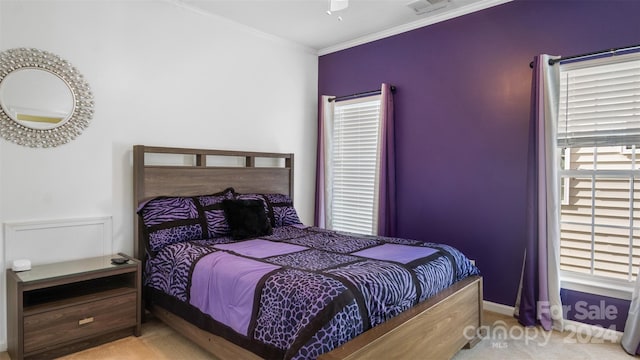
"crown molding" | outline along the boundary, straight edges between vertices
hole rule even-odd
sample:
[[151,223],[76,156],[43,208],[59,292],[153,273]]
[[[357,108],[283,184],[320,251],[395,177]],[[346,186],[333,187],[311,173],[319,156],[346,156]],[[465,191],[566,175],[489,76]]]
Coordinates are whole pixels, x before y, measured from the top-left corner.
[[465,5],[452,9],[449,11],[412,22],[374,33],[335,45],[324,48],[318,50],[318,55],[321,56],[353,47],[378,40],[427,26],[457,17],[513,1],[511,0],[485,0]]

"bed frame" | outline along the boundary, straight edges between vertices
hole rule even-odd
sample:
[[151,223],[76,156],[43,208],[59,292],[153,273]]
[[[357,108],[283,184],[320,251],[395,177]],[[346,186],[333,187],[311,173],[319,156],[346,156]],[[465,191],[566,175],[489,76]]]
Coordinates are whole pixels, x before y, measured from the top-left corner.
[[[215,193],[232,186],[237,192],[272,193],[283,193],[293,198],[293,177],[294,155],[289,153],[269,153],[159,147],[136,145],[133,149],[134,193],[134,210],[143,202],[157,196],[188,196]],[[447,359],[453,357],[460,349],[473,347],[480,339],[477,333],[482,324],[482,277],[474,276],[458,282],[431,298],[387,321],[369,330],[329,353],[322,355],[319,360],[381,358],[420,358]],[[162,308],[150,306],[149,311],[155,316],[220,359],[260,359],[256,355],[220,337],[204,331]],[[140,218],[134,212],[134,256],[144,262],[145,247]],[[152,164],[162,155],[171,158],[174,163]]]

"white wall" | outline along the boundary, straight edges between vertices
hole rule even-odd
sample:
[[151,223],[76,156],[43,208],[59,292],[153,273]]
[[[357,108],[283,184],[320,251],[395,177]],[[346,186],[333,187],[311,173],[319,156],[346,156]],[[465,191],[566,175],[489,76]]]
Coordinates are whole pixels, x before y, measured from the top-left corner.
[[[73,142],[51,149],[35,149],[19,146],[0,138],[0,222],[109,216],[113,217],[113,250],[132,253],[133,222],[131,148],[136,144],[295,153],[295,194],[296,206],[303,221],[312,223],[315,162],[317,91],[317,56],[308,50],[217,17],[203,14],[164,1],[86,1],[53,0],[41,1],[0,0],[0,51],[16,47],[33,47],[52,52],[72,63],[91,85],[95,100],[95,115],[89,127]],[[0,351],[6,338],[4,319],[0,319]],[[0,263],[2,258],[3,239],[0,234]],[[5,286],[0,279],[0,295]],[[0,309],[6,306],[0,296]]]

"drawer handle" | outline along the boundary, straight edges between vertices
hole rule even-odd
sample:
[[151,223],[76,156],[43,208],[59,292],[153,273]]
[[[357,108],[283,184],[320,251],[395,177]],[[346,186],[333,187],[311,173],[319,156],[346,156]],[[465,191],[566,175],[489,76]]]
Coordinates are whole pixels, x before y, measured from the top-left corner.
[[87,324],[94,322],[94,318],[92,317],[87,317],[89,318],[85,318],[78,321],[78,324],[79,326]]

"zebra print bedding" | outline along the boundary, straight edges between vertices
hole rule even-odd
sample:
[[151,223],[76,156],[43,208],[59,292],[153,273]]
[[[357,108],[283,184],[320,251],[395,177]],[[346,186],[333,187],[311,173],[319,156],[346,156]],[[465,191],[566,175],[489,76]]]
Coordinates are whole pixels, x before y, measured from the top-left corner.
[[141,216],[144,226],[144,234],[146,242],[146,250],[153,254],[167,245],[180,242],[202,239],[210,239],[229,235],[232,232],[224,209],[223,202],[230,199],[243,200],[257,200],[263,203],[266,216],[270,223],[270,227],[277,227],[301,224],[290,197],[284,194],[240,194],[230,187],[216,194],[184,197],[180,196],[174,197],[162,196],[151,199],[142,204],[137,212]]
[[363,332],[391,318],[466,277],[479,274],[479,270],[459,251],[451,246],[405,239],[348,234],[300,225],[276,227],[273,234],[256,239],[236,241],[226,237],[177,243],[165,246],[146,262],[144,285],[151,302],[166,308],[201,328],[223,337],[267,359],[312,359],[341,345]]
[[148,201],[141,206],[138,212],[143,221],[146,240],[147,250],[153,253],[168,245],[179,242],[202,239],[208,239],[228,235],[230,230],[222,205],[224,200],[234,198],[235,194],[233,188],[228,188],[223,191],[215,194],[189,197],[157,197]]

